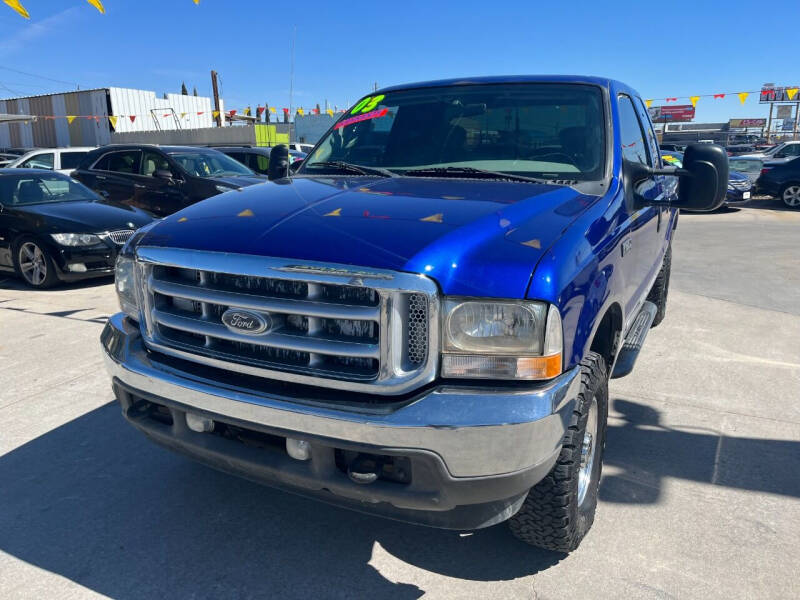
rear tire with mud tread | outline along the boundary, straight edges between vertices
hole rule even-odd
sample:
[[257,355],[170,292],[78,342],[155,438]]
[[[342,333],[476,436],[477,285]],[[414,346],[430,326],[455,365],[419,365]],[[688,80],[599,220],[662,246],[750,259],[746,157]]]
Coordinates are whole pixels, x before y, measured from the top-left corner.
[[671,243],[667,249],[658,275],[647,297],[647,301],[651,302],[656,305],[657,309],[656,315],[651,324],[651,328],[655,327],[662,322],[665,316],[671,270]]

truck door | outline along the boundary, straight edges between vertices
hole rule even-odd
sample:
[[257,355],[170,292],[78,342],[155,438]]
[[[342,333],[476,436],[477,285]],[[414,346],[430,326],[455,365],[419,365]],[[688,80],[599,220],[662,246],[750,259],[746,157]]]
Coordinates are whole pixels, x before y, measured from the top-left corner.
[[[663,231],[666,225],[662,208],[651,206],[642,207],[635,204],[630,189],[626,201],[630,223],[628,237],[622,241],[622,268],[625,276],[629,302],[625,309],[627,317],[632,318],[647,295],[660,265],[660,248],[665,236]],[[660,165],[660,159],[649,141],[644,124],[631,96],[620,94],[618,98],[622,155],[624,160],[650,166]],[[665,200],[663,177],[654,177],[638,186],[637,191],[648,200]],[[649,119],[645,124],[650,127]]]

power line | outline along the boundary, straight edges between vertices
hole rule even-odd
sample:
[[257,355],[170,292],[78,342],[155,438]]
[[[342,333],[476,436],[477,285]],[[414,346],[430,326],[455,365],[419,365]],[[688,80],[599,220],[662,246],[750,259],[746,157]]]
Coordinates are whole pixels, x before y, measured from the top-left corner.
[[56,79],[32,73],[11,68],[3,66],[0,66],[0,70],[1,69],[9,71],[28,76],[63,84],[72,85],[70,86],[80,87],[78,83]]

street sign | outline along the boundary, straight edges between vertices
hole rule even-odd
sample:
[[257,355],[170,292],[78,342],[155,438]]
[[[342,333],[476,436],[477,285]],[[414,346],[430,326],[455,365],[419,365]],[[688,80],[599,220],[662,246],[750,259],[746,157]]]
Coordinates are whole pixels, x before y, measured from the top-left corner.
[[729,127],[732,128],[763,127],[766,126],[767,119],[763,118],[755,118],[751,119],[729,119]]
[[648,111],[653,122],[662,123],[666,121],[671,122],[683,122],[692,121],[695,116],[695,106],[691,105],[675,105],[651,106]]

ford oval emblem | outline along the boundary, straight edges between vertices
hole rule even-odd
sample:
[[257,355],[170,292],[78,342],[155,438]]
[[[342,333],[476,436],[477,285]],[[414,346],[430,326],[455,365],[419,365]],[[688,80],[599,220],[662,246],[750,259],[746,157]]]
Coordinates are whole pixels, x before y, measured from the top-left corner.
[[266,332],[271,326],[271,320],[268,315],[263,315],[245,310],[232,308],[225,311],[221,316],[221,320],[228,329],[234,332],[249,335],[256,335]]

